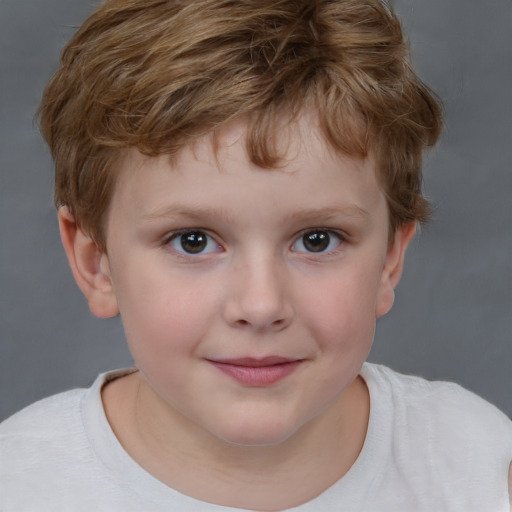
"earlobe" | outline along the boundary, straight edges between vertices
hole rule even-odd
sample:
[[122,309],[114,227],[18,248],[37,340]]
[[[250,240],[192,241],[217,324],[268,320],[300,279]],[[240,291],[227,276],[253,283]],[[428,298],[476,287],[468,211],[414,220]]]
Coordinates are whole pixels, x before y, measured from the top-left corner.
[[119,311],[111,279],[107,255],[99,249],[97,245],[76,223],[73,216],[67,207],[60,207],[58,213],[59,225],[62,242],[75,280],[88,301],[91,312],[101,318],[109,318],[117,315]]
[[379,295],[377,299],[376,312],[377,317],[383,316],[390,311],[394,302],[395,295],[394,291],[399,282],[402,275],[406,250],[416,232],[416,223],[412,222],[402,226],[397,229],[392,245],[389,247],[381,276]]

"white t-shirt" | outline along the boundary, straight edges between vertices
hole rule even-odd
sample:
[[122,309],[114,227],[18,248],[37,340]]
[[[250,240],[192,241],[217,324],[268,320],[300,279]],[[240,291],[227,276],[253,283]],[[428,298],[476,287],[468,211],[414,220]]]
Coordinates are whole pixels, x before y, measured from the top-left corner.
[[[512,458],[512,422],[492,405],[453,383],[431,382],[415,377],[400,375],[385,367],[366,363],[360,371],[370,390],[370,417],[366,439],[359,457],[346,475],[312,501],[288,510],[298,512],[508,512],[508,467]],[[233,512],[237,509],[209,504],[181,494],[156,479],[138,465],[124,450],[108,424],[101,401],[101,388],[105,381],[120,375],[118,371],[98,377],[90,389],[69,391],[41,401],[21,411],[0,425],[0,512],[60,511],[131,512]]]

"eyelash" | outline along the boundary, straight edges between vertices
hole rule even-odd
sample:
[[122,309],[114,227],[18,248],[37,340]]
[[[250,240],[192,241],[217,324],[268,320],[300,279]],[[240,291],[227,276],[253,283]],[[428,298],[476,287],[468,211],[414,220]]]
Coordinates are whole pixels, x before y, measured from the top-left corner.
[[[186,258],[195,258],[217,252],[223,252],[223,248],[206,230],[199,228],[188,228],[173,232],[164,239],[164,245],[169,246],[181,257]],[[312,256],[330,254],[336,254],[347,238],[338,231],[326,228],[311,228],[298,233],[290,247],[290,251],[310,255]],[[197,252],[193,250],[188,251],[183,248],[184,236],[189,235],[189,241],[194,244],[192,235],[204,236],[206,245],[203,247],[199,246]],[[310,249],[316,244],[319,250],[310,250],[306,247],[307,243],[311,244]],[[297,245],[302,245],[303,250],[297,250]],[[172,242],[176,242],[182,247],[174,246]],[[306,238],[308,235],[311,237],[308,242]],[[333,247],[329,248],[333,243],[337,244]]]

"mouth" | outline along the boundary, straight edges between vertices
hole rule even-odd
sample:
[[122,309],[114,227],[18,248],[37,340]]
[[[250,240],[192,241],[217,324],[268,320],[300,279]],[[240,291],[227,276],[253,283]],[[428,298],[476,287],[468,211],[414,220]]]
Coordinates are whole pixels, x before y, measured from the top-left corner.
[[300,359],[292,359],[275,356],[261,358],[246,358],[211,360],[208,361],[221,372],[239,383],[252,387],[265,387],[270,386],[282,380],[292,374],[299,366],[304,361]]

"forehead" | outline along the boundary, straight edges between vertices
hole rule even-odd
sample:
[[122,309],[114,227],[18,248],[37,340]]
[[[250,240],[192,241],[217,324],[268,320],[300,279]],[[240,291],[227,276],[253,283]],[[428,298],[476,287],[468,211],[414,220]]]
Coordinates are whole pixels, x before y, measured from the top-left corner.
[[194,142],[184,146],[175,156],[161,155],[157,157],[144,156],[136,150],[125,150],[113,197],[114,201],[121,196],[135,198],[143,195],[153,197],[155,202],[167,203],[173,199],[178,188],[190,196],[182,198],[196,203],[205,201],[213,202],[227,194],[242,195],[242,189],[252,189],[253,195],[264,194],[278,198],[292,196],[303,199],[304,203],[312,202],[321,203],[321,197],[331,195],[334,190],[340,198],[351,199],[356,203],[358,197],[374,202],[380,199],[381,193],[377,180],[373,155],[369,155],[365,158],[348,156],[337,151],[330,145],[319,126],[317,118],[306,113],[291,122],[281,118],[276,121],[275,134],[272,146],[279,158],[276,165],[271,168],[263,168],[252,162],[247,145],[248,124],[240,120],[234,121],[220,129],[198,138]]
[[[286,112],[273,118],[267,117],[267,126],[261,125],[252,119],[242,118],[235,119],[208,133],[184,142],[176,155],[162,155],[161,158],[165,159],[175,170],[188,168],[191,162],[207,162],[216,166],[221,170],[235,155],[248,161],[256,168],[291,172],[298,165],[309,160],[335,160],[348,161],[366,167],[372,167],[375,173],[375,159],[372,150],[366,155],[343,153],[331,143],[316,111],[311,108],[305,108],[294,118]],[[133,158],[133,150],[126,150],[130,159]],[[311,166],[311,172],[315,172],[316,166]],[[268,152],[268,162],[263,154]],[[360,135],[354,135],[355,139]]]

